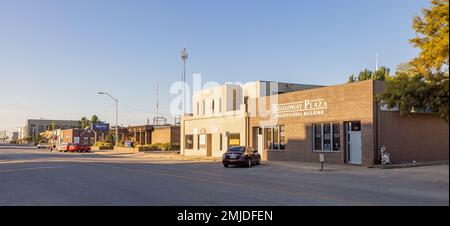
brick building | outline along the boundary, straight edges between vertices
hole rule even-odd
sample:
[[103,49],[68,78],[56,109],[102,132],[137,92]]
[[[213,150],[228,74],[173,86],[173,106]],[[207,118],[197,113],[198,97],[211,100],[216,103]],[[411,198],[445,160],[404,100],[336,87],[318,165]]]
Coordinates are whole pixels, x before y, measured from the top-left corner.
[[60,135],[60,139],[59,143],[71,143],[89,145],[91,146],[95,144],[95,142],[104,140],[109,133],[109,131],[98,131],[91,128],[82,129],[75,128],[71,129],[61,130]]
[[[141,125],[139,126],[130,126],[126,128],[119,128],[119,140],[123,142],[124,141],[132,141],[136,145],[144,145],[161,143],[169,143],[176,146],[179,145],[180,139],[180,125]],[[110,133],[114,135],[117,134],[115,128],[111,128]]]
[[[252,146],[260,152],[264,160],[285,161],[319,162],[319,155],[323,154],[327,163],[344,164],[352,164],[364,166],[370,166],[380,163],[381,156],[380,150],[383,146],[389,154],[392,162],[397,163],[414,161],[448,160],[449,140],[449,125],[432,113],[414,113],[408,116],[401,116],[397,111],[385,108],[376,102],[376,95],[383,90],[384,82],[370,80],[357,83],[307,89],[254,98],[250,98],[245,102],[240,114],[227,116],[220,120],[197,120],[196,125],[203,124],[201,128],[189,128],[183,136],[192,141],[189,147],[194,149],[188,153],[204,156],[211,154],[218,156],[226,151],[226,148],[218,149],[210,139],[220,139],[221,134],[216,131],[239,131],[240,141],[235,144]],[[222,137],[222,142],[231,146],[230,141],[233,137]],[[233,124],[226,122],[231,121],[241,120]],[[197,132],[197,136],[191,136],[192,132]],[[232,133],[224,132],[228,136]]]

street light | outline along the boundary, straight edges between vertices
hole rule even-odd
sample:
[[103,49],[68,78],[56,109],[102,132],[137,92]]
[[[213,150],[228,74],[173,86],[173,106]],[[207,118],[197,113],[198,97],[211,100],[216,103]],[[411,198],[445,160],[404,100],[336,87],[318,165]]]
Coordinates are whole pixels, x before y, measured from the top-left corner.
[[113,99],[115,103],[116,111],[116,133],[115,142],[115,146],[117,146],[119,142],[119,136],[118,119],[118,100],[108,93],[106,92],[98,92],[99,95],[106,95]]

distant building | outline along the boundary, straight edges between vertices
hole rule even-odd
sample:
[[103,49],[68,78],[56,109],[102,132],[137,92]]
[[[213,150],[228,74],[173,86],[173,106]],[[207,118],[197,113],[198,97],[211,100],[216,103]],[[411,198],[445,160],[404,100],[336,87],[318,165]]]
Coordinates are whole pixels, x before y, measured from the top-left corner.
[[103,130],[101,131],[90,128],[83,129],[77,128],[73,128],[71,129],[61,130],[60,134],[58,138],[54,138],[56,139],[58,144],[65,143],[71,143],[87,145],[91,146],[95,144],[95,142],[99,141],[103,141],[108,134],[109,134],[109,130]]
[[19,134],[19,132],[11,132],[9,135],[9,142],[14,143],[17,141]]
[[[179,146],[180,140],[180,125],[140,125],[138,126],[130,126],[127,128],[119,128],[119,140],[123,142],[124,141],[132,141],[136,145],[141,145],[169,143],[175,146]],[[115,136],[116,134],[116,128],[111,128],[110,133]]]
[[38,136],[40,133],[50,129],[53,122],[54,124],[55,122],[57,130],[58,129],[62,129],[63,130],[73,128],[80,128],[82,123],[78,120],[60,120],[38,119],[27,119],[24,126],[21,128],[19,132],[20,132],[19,137],[21,139],[28,137],[34,138]]

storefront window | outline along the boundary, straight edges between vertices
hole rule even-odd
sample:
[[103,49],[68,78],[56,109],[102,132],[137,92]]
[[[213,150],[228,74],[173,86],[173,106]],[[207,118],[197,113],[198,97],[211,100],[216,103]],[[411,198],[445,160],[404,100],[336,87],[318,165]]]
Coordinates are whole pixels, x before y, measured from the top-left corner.
[[193,149],[193,135],[186,135],[185,138],[185,149]]
[[340,125],[337,123],[333,123],[333,151],[338,151],[340,148]]
[[264,130],[264,134],[265,148],[268,149],[272,149],[272,128],[265,128]]
[[323,150],[326,151],[331,151],[331,125],[329,124],[323,124]]
[[280,146],[279,144],[280,150],[285,150],[286,138],[285,130],[285,126],[280,126]]
[[314,143],[314,150],[322,150],[322,125],[320,124],[315,124],[313,125]]
[[279,131],[278,127],[274,127],[273,130],[273,149],[277,150],[279,147]]
[[339,151],[340,149],[340,125],[337,123],[321,123],[319,124],[313,124],[313,138],[314,150],[317,151]]

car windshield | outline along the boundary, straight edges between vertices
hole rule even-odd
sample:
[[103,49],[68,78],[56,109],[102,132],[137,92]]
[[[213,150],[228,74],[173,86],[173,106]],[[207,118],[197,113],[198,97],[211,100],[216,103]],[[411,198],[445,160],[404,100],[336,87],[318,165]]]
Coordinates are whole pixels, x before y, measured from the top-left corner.
[[230,152],[244,152],[245,150],[245,148],[240,146],[236,147],[232,147],[227,150]]

